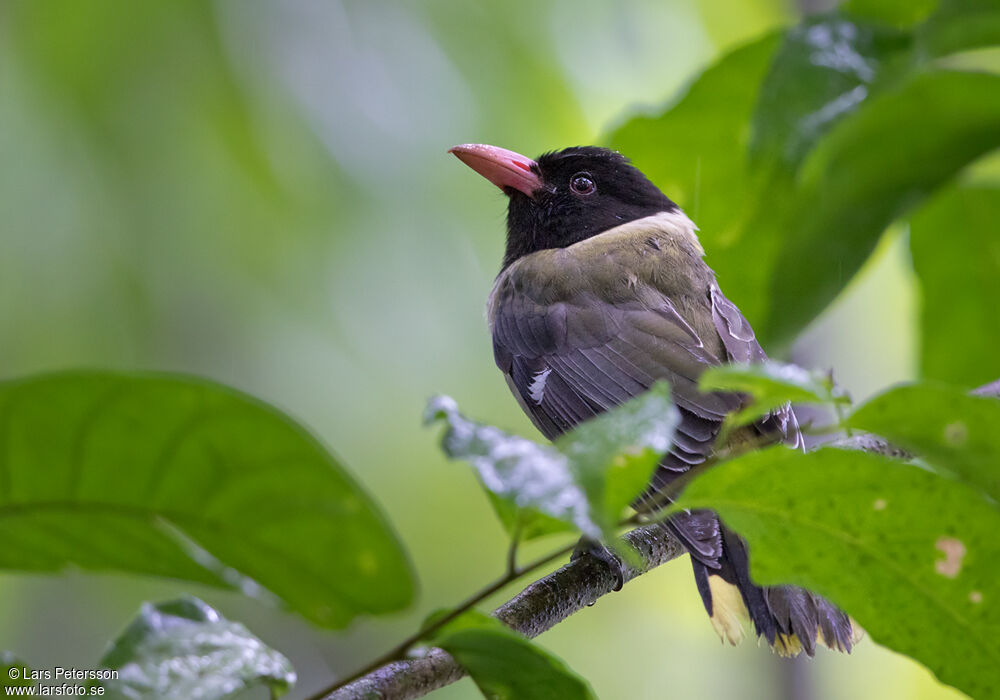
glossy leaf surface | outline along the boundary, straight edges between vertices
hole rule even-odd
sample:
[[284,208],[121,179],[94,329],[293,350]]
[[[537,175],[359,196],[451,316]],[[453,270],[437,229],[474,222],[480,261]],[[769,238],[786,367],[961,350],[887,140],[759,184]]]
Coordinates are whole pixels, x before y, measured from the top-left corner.
[[89,570],[151,575],[253,591],[257,582],[298,613],[321,625],[341,627],[358,614],[385,612],[406,606],[413,594],[412,574],[403,549],[377,507],[336,460],[300,426],[275,409],[220,385],[194,378],[81,371],[0,383],[0,542],[0,569],[53,573],[74,566]]

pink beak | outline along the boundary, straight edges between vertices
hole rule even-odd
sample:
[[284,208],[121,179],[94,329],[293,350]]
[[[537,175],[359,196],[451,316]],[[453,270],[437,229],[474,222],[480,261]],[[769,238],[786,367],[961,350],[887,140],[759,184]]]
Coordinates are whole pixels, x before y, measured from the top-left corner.
[[478,173],[503,190],[509,187],[517,190],[532,198],[534,192],[543,187],[540,177],[536,173],[536,163],[531,159],[512,151],[484,144],[462,144],[448,150]]

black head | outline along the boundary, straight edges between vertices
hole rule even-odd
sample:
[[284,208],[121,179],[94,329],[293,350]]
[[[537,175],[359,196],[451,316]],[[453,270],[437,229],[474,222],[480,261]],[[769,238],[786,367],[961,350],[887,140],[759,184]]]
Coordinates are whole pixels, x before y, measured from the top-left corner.
[[477,145],[452,148],[461,159],[503,189],[509,197],[507,224],[508,233],[504,267],[523,256],[542,249],[566,247],[622,224],[662,212],[676,211],[678,207],[622,155],[608,149],[591,146],[573,147],[545,154],[533,161],[510,151]]

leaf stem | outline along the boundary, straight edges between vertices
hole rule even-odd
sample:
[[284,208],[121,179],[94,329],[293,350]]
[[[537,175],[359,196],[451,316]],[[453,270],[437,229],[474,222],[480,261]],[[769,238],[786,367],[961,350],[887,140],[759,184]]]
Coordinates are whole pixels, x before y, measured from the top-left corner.
[[402,659],[411,648],[487,598],[521,577],[544,566],[574,550],[576,543],[570,544],[547,554],[521,567],[517,567],[515,559],[519,538],[515,536],[508,554],[508,566],[505,574],[475,593],[459,604],[448,613],[409,636],[383,655],[355,672],[339,680],[333,685],[322,690],[306,699],[318,700],[357,679],[389,663]]
[[523,523],[519,520],[511,535],[511,540],[507,554],[507,567],[506,572],[508,576],[514,573],[517,569],[516,565],[518,549],[520,544],[523,527]]

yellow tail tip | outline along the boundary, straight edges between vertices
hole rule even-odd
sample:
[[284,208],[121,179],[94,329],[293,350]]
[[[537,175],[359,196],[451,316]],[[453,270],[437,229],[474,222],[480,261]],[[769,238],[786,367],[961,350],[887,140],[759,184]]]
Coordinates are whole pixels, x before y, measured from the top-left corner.
[[[864,638],[864,631],[853,618],[850,618],[851,625],[850,648],[843,647],[835,641],[831,646],[825,638],[818,626],[814,638],[816,643],[834,651],[849,652]],[[795,657],[803,651],[801,640],[794,634],[790,635],[780,634],[771,649],[780,656],[787,658]]]
[[749,614],[738,588],[727,582],[718,575],[710,575],[708,579],[712,601],[712,614],[710,618],[713,627],[723,642],[727,641],[734,646],[740,643],[744,637],[744,623],[749,621]]
[[[746,627],[750,622],[750,616],[738,587],[725,581],[720,575],[708,575],[708,582],[711,595],[712,608],[711,623],[723,643],[727,642],[734,646],[740,643],[746,635]],[[835,640],[826,641],[820,626],[816,628],[814,636],[815,646],[821,645],[836,651],[847,652],[864,638],[864,630],[851,618],[850,648],[843,647]],[[771,646],[773,652],[788,658],[798,656],[804,649],[802,642],[796,634],[778,634]],[[758,643],[764,638],[758,636]]]

